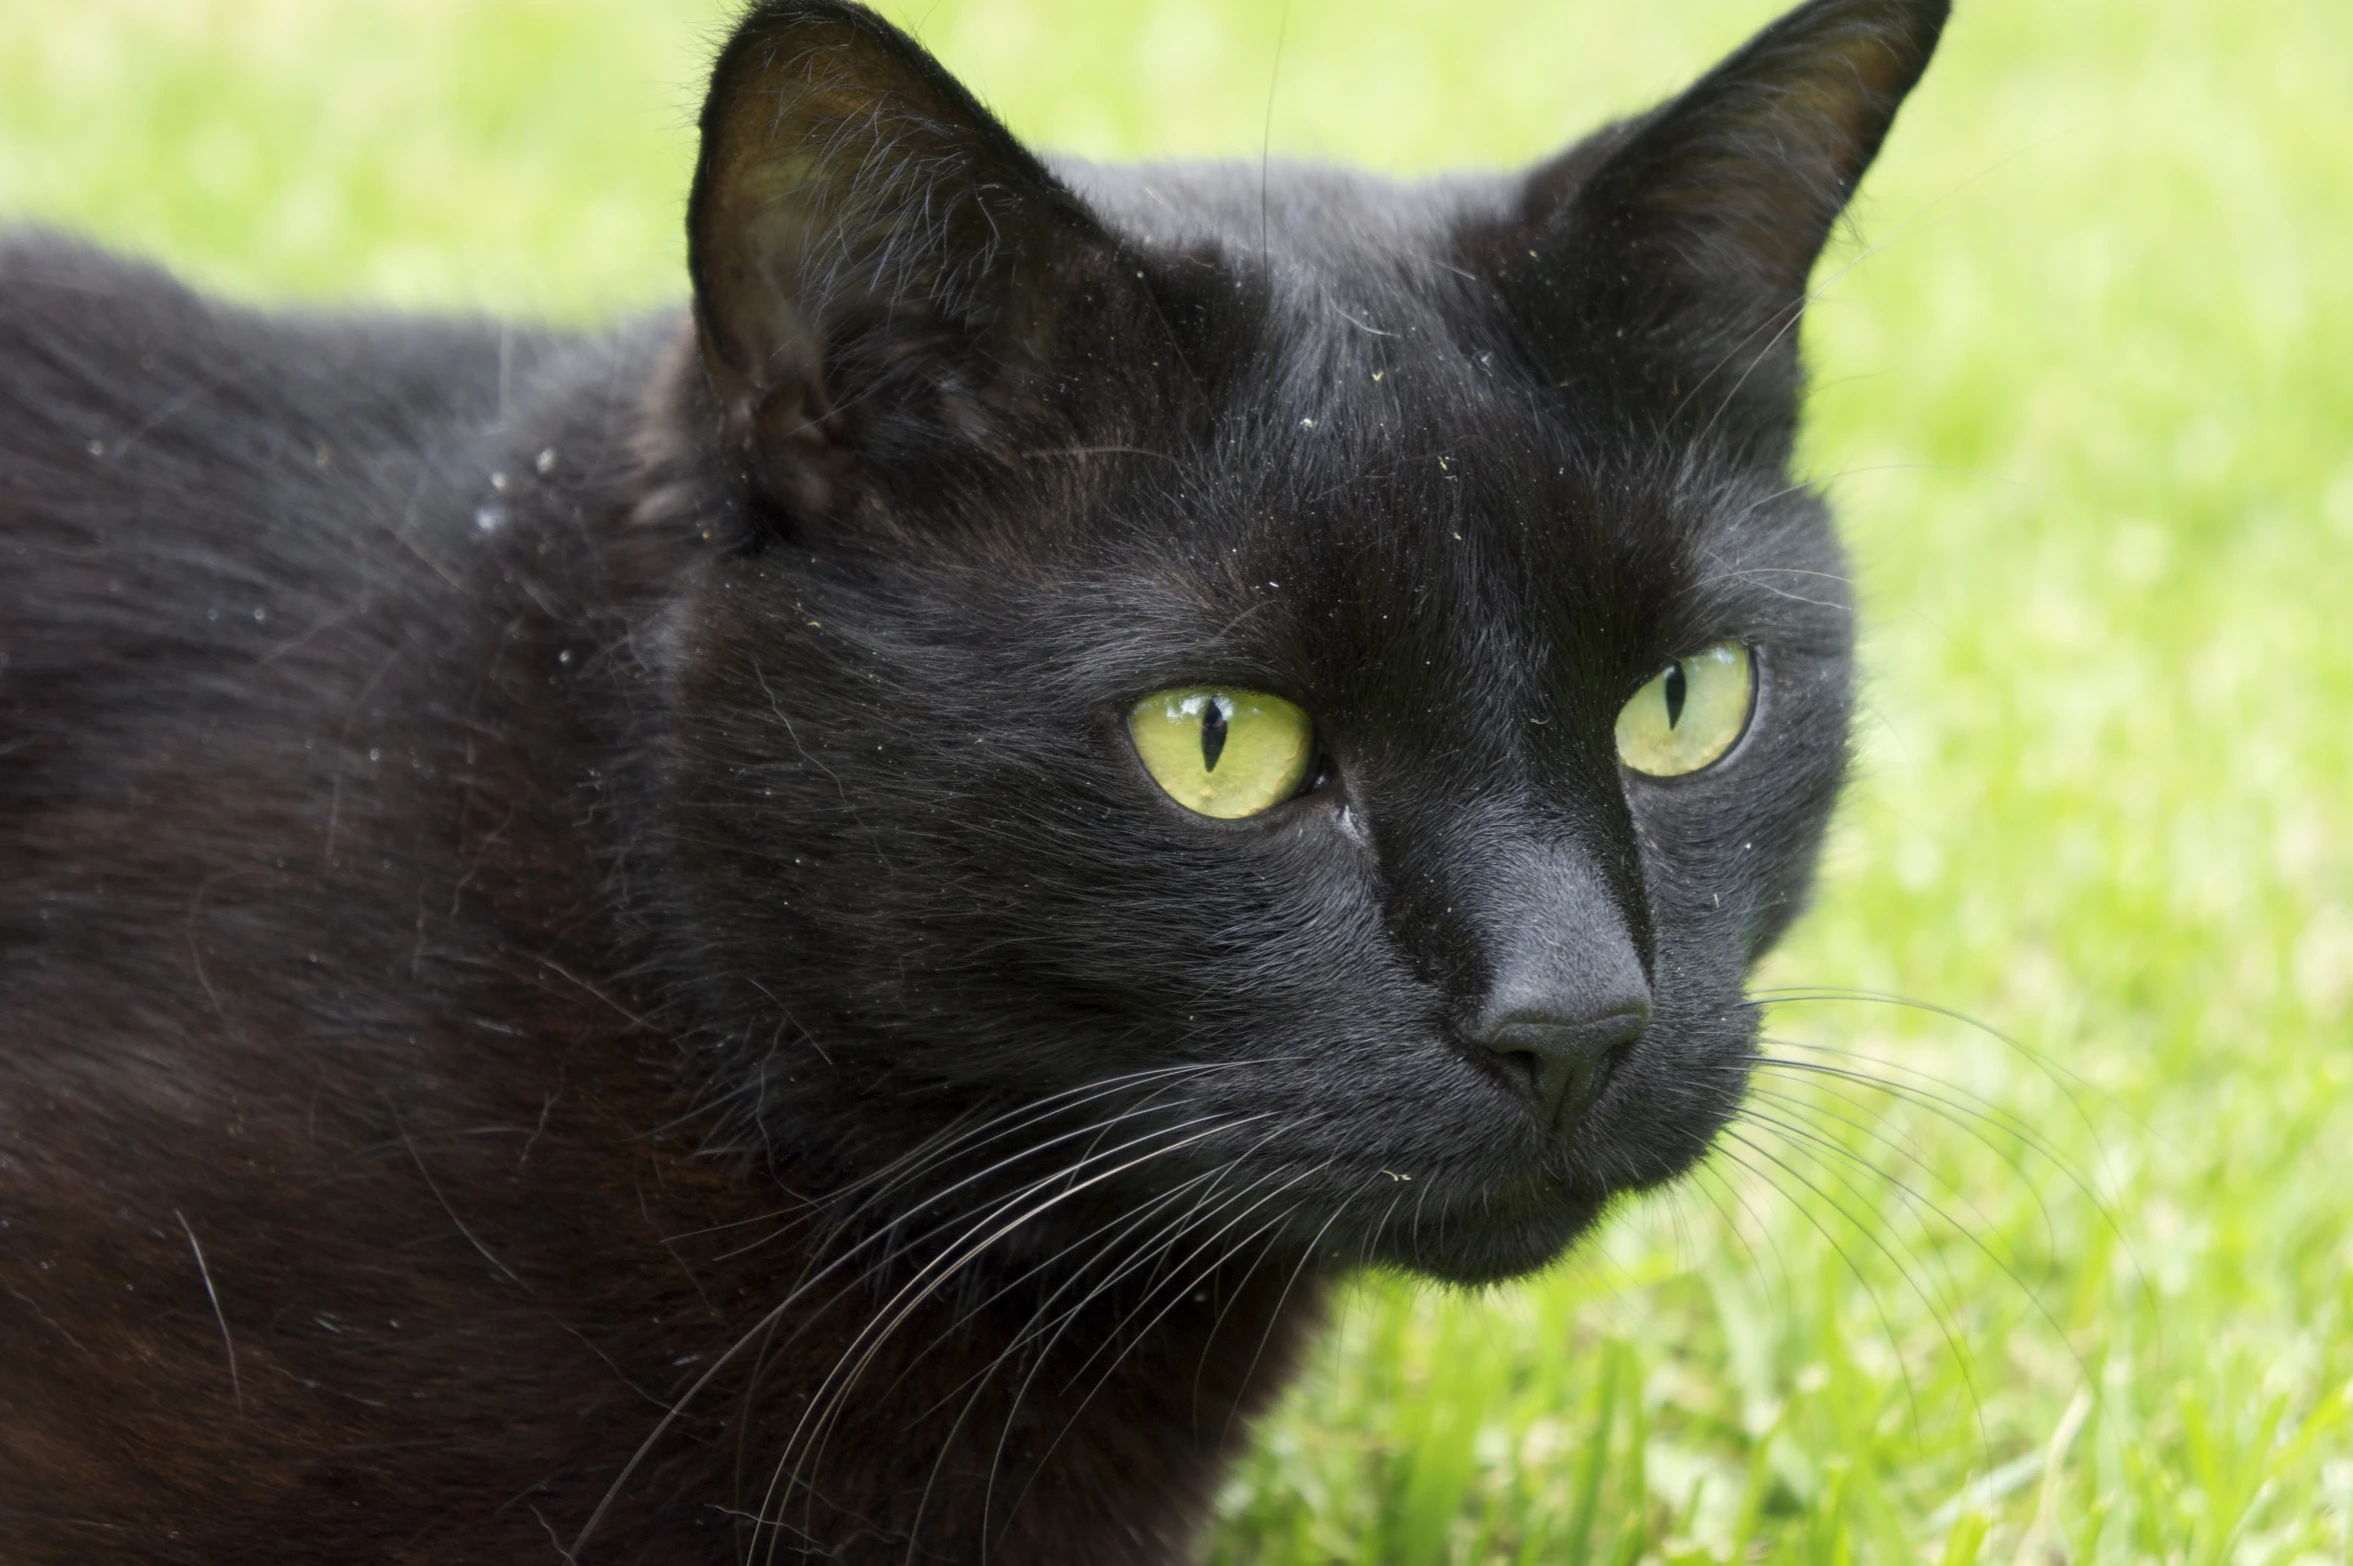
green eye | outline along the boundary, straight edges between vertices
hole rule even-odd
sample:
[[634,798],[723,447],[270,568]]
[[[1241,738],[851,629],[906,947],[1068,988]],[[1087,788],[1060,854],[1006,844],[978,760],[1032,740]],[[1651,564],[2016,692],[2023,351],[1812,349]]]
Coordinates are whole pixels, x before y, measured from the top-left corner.
[[1200,814],[1223,820],[1254,816],[1291,797],[1305,780],[1314,755],[1313,726],[1304,710],[1278,697],[1256,692],[1210,688],[1182,688],[1157,693],[1136,704],[1127,721],[1137,752],[1156,782],[1177,802]]
[[1614,729],[1620,758],[1631,770],[1658,778],[1694,773],[1721,758],[1741,736],[1748,723],[1754,695],[1754,672],[1748,648],[1736,642],[1720,642],[1678,659],[1645,686],[1623,707]]

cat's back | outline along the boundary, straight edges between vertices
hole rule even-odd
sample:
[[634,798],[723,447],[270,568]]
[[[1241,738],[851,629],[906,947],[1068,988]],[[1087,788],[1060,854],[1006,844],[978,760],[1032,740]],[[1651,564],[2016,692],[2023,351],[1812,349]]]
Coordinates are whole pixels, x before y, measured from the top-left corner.
[[[43,989],[56,1000],[147,975],[191,901],[237,895],[220,877],[304,864],[312,894],[364,840],[368,796],[345,748],[376,749],[367,704],[393,701],[411,672],[466,639],[468,545],[509,397],[558,345],[491,325],[402,318],[271,317],[204,298],[155,269],[38,233],[0,238],[0,1006],[20,1021]],[[296,919],[305,889],[289,882],[268,899]]]
[[[328,591],[382,567],[351,535],[379,517],[389,497],[477,445],[502,419],[502,394],[548,350],[543,337],[518,338],[491,324],[399,317],[266,316],[202,297],[160,271],[59,237],[0,234],[0,549],[10,668],[16,672],[165,640],[185,649],[247,646],[248,635],[222,626],[223,592]],[[436,520],[420,491],[407,519],[426,543]],[[244,605],[250,624],[269,625],[269,604]]]

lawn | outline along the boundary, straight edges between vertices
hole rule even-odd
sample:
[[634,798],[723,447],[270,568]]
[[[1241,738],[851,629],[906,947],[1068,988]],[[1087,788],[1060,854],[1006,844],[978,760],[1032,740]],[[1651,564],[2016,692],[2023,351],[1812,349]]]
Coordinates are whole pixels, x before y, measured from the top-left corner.
[[[1758,982],[1783,994],[1752,1114],[1685,1188],[1634,1206],[1549,1276],[1478,1295],[1370,1280],[1232,1482],[1214,1558],[1225,1563],[1512,1561],[2353,1561],[2353,510],[2353,5],[2323,0],[1964,0],[1946,49],[1867,188],[1808,327],[1818,386],[1804,462],[1842,508],[1860,572],[1868,669],[1858,777],[1833,840],[1818,906]],[[696,74],[723,11],[699,0],[93,0],[53,7],[0,8],[0,213],[39,216],[160,257],[237,296],[491,308],[585,322],[674,296]],[[1091,156],[1332,155],[1405,171],[1532,159],[1598,118],[1665,92],[1771,14],[1771,0],[1293,0],[921,0],[892,8],[1030,138]]]

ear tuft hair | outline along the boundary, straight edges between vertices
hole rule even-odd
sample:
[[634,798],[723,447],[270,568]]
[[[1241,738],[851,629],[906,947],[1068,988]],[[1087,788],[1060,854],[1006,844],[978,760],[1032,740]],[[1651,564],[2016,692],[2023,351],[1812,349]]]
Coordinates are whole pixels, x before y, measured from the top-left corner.
[[1072,305],[1110,278],[1111,243],[1090,212],[918,45],[872,12],[843,0],[777,0],[754,8],[722,51],[702,118],[702,145],[688,212],[689,249],[703,359],[729,441],[771,503],[795,518],[836,510],[862,469],[938,459],[952,448],[987,447],[1050,375]]

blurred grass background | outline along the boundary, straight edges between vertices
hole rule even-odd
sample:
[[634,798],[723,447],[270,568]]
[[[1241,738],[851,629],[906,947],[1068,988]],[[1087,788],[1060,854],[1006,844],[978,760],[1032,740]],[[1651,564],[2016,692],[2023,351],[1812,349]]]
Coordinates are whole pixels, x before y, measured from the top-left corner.
[[[1636,1206],[1550,1276],[1477,1296],[1371,1280],[1230,1487],[1217,1562],[2232,1562],[2353,1561],[2353,436],[2353,7],[2339,0],[1962,0],[1947,46],[1868,186],[1807,329],[1818,382],[1805,461],[1841,504],[1860,571],[1868,669],[1860,774],[1830,851],[1820,905],[1760,981],[1785,992],[1753,1117],[1686,1188]],[[587,323],[678,295],[680,205],[700,69],[727,8],[699,0],[0,0],[0,213],[85,230],[238,296],[492,309]],[[920,0],[888,7],[1034,141],[1101,158],[1299,153],[1407,171],[1532,160],[1599,118],[1666,94],[1771,15],[1773,0],[1291,0]]]

